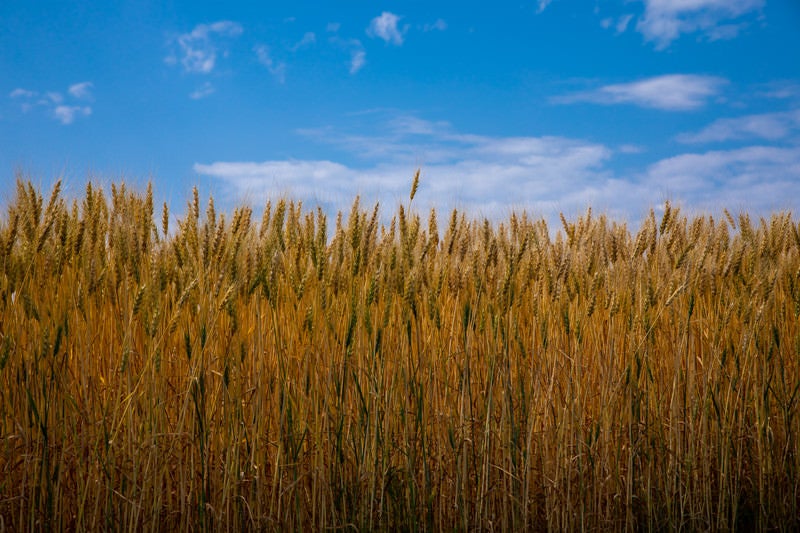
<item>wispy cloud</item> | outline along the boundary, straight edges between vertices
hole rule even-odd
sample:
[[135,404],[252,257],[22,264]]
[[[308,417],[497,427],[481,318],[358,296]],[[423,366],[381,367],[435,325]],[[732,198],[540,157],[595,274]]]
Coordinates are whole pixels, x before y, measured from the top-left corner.
[[645,185],[667,189],[673,195],[688,201],[695,209],[712,210],[726,207],[764,213],[785,209],[797,210],[798,206],[795,199],[800,198],[800,147],[749,146],[743,148],[677,155],[657,162],[649,167],[645,174]]
[[265,45],[256,45],[253,49],[257,56],[259,63],[266,67],[269,72],[281,83],[285,83],[285,73],[286,67],[285,63],[276,61],[272,58],[270,48]]
[[357,47],[352,50],[349,70],[350,74],[354,74],[361,70],[366,63],[366,53],[363,48]]
[[399,46],[403,44],[404,37],[403,36],[408,27],[398,28],[398,24],[401,17],[390,12],[383,12],[380,16],[373,18],[367,30],[367,34],[371,37],[376,37],[394,45]]
[[764,84],[757,93],[758,96],[774,99],[800,99],[800,83],[792,81],[778,81]]
[[204,82],[202,85],[189,94],[190,99],[199,100],[205,98],[209,96],[215,92],[215,88],[213,86],[210,82]]
[[745,15],[762,10],[766,0],[642,0],[645,5],[645,13],[639,20],[636,27],[646,40],[655,43],[656,49],[665,49],[682,34],[701,32],[710,40],[734,38],[746,23],[739,19]]
[[208,74],[214,70],[221,45],[220,38],[235,38],[243,33],[242,25],[228,20],[215,22],[211,24],[199,24],[191,32],[180,35],[172,41],[178,44],[177,56],[174,51],[164,59],[169,64],[180,62],[186,72]]
[[630,23],[635,16],[631,14],[625,14],[620,16],[616,20],[612,17],[608,17],[601,20],[601,26],[606,29],[614,27],[615,31],[617,35],[624,33],[627,29]]
[[306,32],[300,41],[299,40],[296,44],[289,48],[291,52],[295,52],[301,49],[306,48],[313,46],[316,42],[316,34],[313,32]]
[[440,18],[435,21],[436,22],[424,24],[421,29],[425,32],[436,31],[445,31],[448,27],[446,21]]
[[9,93],[9,98],[31,98],[35,97],[37,93],[33,91],[28,90],[21,88],[16,88]]
[[366,64],[366,52],[360,40],[356,39],[342,39],[337,34],[329,38],[331,43],[340,48],[349,52],[350,58],[348,64],[348,69],[350,74],[355,74],[363,68]]
[[326,160],[277,160],[258,162],[214,162],[209,164],[197,163],[192,166],[197,174],[214,177],[232,186],[237,194],[264,196],[272,192],[289,193],[296,197],[306,199],[318,198],[322,195],[329,199],[332,190],[339,188],[353,178],[353,171],[344,165]]
[[59,104],[63,102],[64,98],[62,94],[54,91],[46,92],[46,100],[41,101],[45,104],[48,103]]
[[239,195],[260,196],[276,190],[301,198],[324,202],[331,207],[344,207],[356,193],[390,206],[406,194],[410,177],[416,167],[421,165],[425,178],[419,196],[427,198],[429,204],[470,207],[488,216],[507,214],[511,206],[530,208],[536,210],[570,209],[595,199],[597,187],[607,173],[603,165],[612,155],[608,148],[599,144],[561,137],[495,137],[460,133],[445,122],[432,122],[408,115],[385,116],[380,113],[369,118],[382,118],[379,134],[355,134],[327,128],[304,130],[302,134],[318,142],[330,143],[344,153],[346,159],[357,156],[358,164],[327,160],[222,161],[196,164],[194,168],[197,173],[218,178],[229,186]]
[[46,105],[50,104],[49,100],[41,99],[42,100],[37,102],[38,92],[21,88],[16,88],[9,93],[9,97],[17,102],[22,112],[26,113],[33,109],[36,105],[42,105],[42,101]]
[[92,114],[92,107],[75,101],[88,100],[92,98],[91,90],[93,86],[92,82],[87,81],[70,85],[67,90],[67,98],[59,91],[46,91],[42,92],[19,88],[12,90],[9,96],[19,104],[21,110],[26,113],[36,108],[42,109],[52,118],[64,125],[72,124],[79,117],[85,117]]
[[797,209],[800,196],[800,146],[750,146],[734,149],[680,154],[657,161],[622,178],[610,169],[616,154],[641,153],[641,147],[625,145],[612,149],[604,145],[579,139],[553,136],[490,136],[459,131],[446,121],[433,121],[389,110],[375,110],[357,118],[374,128],[355,132],[329,127],[302,130],[297,132],[314,142],[329,144],[343,155],[325,159],[288,159],[198,162],[193,166],[196,173],[217,179],[237,200],[283,194],[323,206],[330,213],[346,208],[357,193],[366,201],[379,201],[390,214],[397,203],[407,197],[408,183],[415,169],[421,166],[423,179],[416,199],[417,209],[457,207],[477,216],[504,218],[512,209],[523,210],[556,224],[561,210],[570,217],[590,206],[615,218],[636,222],[668,198],[686,209],[712,212],[725,207],[766,214],[777,209]]
[[92,111],[90,106],[77,106],[57,105],[53,111],[55,118],[63,124],[68,125],[72,123],[77,116],[89,116]]
[[642,107],[673,111],[684,111],[693,110],[705,106],[709,99],[719,94],[722,87],[728,82],[722,78],[710,76],[679,74],[674,74],[648,78],[628,83],[607,85],[594,90],[573,93],[552,98],[551,102],[564,104],[586,102],[606,105],[623,104],[630,104]]
[[703,143],[755,139],[770,141],[776,141],[785,138],[792,133],[800,131],[800,109],[786,112],[755,114],[739,117],[718,119],[697,133],[686,133],[678,136],[677,140],[684,143]]
[[548,5],[552,3],[552,0],[537,0],[537,13],[542,13],[548,6]]
[[72,96],[77,99],[86,100],[92,98],[92,93],[93,83],[88,81],[78,83],[71,85],[68,89],[68,93]]
[[623,144],[617,147],[617,152],[624,154],[638,154],[646,152],[646,148],[640,145],[632,144]]

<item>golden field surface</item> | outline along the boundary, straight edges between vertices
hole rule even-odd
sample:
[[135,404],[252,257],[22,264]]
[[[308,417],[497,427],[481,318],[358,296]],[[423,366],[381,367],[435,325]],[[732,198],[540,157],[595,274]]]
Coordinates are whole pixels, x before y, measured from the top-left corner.
[[0,530],[304,530],[638,530],[797,530],[800,526],[800,225],[787,213],[752,221],[747,214],[686,217],[668,203],[660,217],[650,214],[636,230],[590,212],[557,228],[518,212],[499,223],[470,218],[467,213],[416,212],[417,173],[409,200],[384,223],[378,207],[354,203],[349,214],[333,220],[290,200],[275,200],[255,216],[247,206],[222,215],[195,190],[181,219],[154,203],[152,189],[138,193],[118,184],[106,192],[90,183],[77,201],[63,198],[59,182],[49,194],[20,179],[0,219]]

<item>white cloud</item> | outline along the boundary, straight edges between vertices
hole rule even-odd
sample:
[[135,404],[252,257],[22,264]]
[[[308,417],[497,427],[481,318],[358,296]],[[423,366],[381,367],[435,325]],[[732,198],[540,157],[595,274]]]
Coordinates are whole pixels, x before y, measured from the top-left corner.
[[654,42],[657,49],[665,49],[682,34],[689,33],[702,32],[711,40],[731,38],[737,35],[743,23],[720,24],[724,21],[738,20],[743,16],[763,8],[766,0],[642,0],[645,5],[645,11],[635,27],[644,35],[646,41]]
[[75,98],[80,99],[91,99],[92,95],[91,93],[93,86],[92,82],[87,81],[85,82],[77,83],[69,86],[68,90],[69,94]]
[[350,55],[350,59],[348,63],[348,69],[350,74],[355,74],[365,66],[366,62],[366,53],[362,44],[358,39],[354,39],[344,40],[337,36],[330,37],[330,42],[342,49],[347,50]]
[[626,14],[617,18],[616,23],[613,17],[609,17],[603,18],[600,22],[601,27],[605,29],[609,29],[613,26],[616,34],[621,34],[625,32],[627,28],[634,16],[631,14]]
[[724,24],[709,29],[706,34],[709,41],[712,42],[720,40],[730,40],[736,37],[745,26],[742,24]]
[[[208,74],[214,70],[219,49],[218,38],[222,37],[235,38],[243,33],[242,26],[236,22],[228,21],[220,21],[210,24],[199,24],[189,33],[179,35],[176,40],[180,53],[180,62],[186,72]],[[169,64],[175,64],[178,58],[172,53],[164,60]]]
[[276,62],[271,56],[270,48],[265,45],[256,45],[253,49],[257,56],[259,62],[266,67],[271,74],[281,83],[285,83],[285,73],[286,65],[282,62]]
[[314,32],[306,32],[303,37],[303,38],[290,48],[291,52],[295,52],[300,49],[308,47],[316,43],[316,36]]
[[78,117],[91,115],[92,111],[91,106],[75,105],[68,105],[77,100],[85,100],[91,98],[90,90],[92,86],[92,82],[80,82],[68,87],[66,100],[62,93],[55,91],[47,91],[41,92],[18,88],[10,92],[8,96],[18,102],[24,114],[36,108],[42,108],[46,114],[65,125],[73,123]]
[[9,97],[19,102],[20,108],[24,114],[33,109],[35,105],[39,105],[41,102],[33,102],[32,99],[38,96],[37,92],[21,88],[16,88],[9,93]]
[[35,97],[37,93],[33,91],[28,90],[21,88],[17,88],[9,93],[9,98],[31,98]]
[[432,136],[437,135],[445,136],[450,129],[449,123],[442,121],[432,121],[421,119],[413,115],[402,114],[389,119],[387,123],[389,130],[397,136],[424,135]]
[[669,187],[669,191],[677,197],[690,202],[696,209],[711,210],[725,207],[763,213],[784,209],[798,209],[795,199],[800,198],[800,147],[750,146],[732,150],[724,150],[693,154],[683,154],[661,160],[649,167],[645,175],[645,183],[655,187]]
[[548,6],[552,1],[553,0],[538,0],[537,11],[537,13],[542,13]]
[[435,21],[436,22],[425,24],[422,28],[423,32],[438,31],[444,31],[448,28],[447,22],[440,18]]
[[63,96],[58,92],[47,92],[46,95],[50,102],[54,104],[61,104],[63,101]]
[[774,141],[785,138],[791,133],[800,130],[800,110],[793,111],[747,115],[742,117],[718,119],[698,133],[686,133],[678,136],[677,140],[686,143],[704,143],[757,138],[763,140]]
[[341,24],[340,23],[336,22],[331,22],[326,25],[326,31],[333,33],[337,33],[341,26]]
[[189,94],[189,98],[196,100],[202,99],[214,93],[215,89],[210,82],[205,82],[193,92]]
[[764,84],[762,88],[757,94],[758,96],[775,99],[795,99],[800,98],[800,84],[789,81],[778,81]]
[[362,49],[356,49],[351,52],[351,57],[349,70],[350,74],[354,74],[358,72],[366,63],[366,52]]
[[[357,193],[367,203],[380,200],[384,214],[392,214],[398,201],[407,201],[410,180],[416,168],[422,168],[422,182],[414,202],[422,213],[431,205],[445,211],[455,206],[473,216],[505,218],[513,208],[546,218],[553,228],[557,228],[559,211],[570,217],[583,212],[589,206],[614,218],[636,223],[653,207],[669,198],[687,210],[747,209],[753,214],[800,207],[800,146],[786,147],[752,146],[738,149],[682,154],[660,160],[623,180],[608,168],[615,152],[603,145],[578,139],[549,136],[490,136],[459,132],[445,121],[431,121],[391,111],[374,110],[366,114],[364,124],[380,124],[375,131],[348,133],[330,127],[299,131],[310,140],[327,144],[343,153],[342,159],[311,160],[223,161],[194,164],[196,173],[221,180],[237,198],[265,198],[271,195],[287,195],[306,201],[306,205],[322,205],[328,213],[347,208]],[[615,153],[640,153],[640,147],[620,145]]]
[[555,103],[563,103],[588,102],[606,105],[621,104],[631,104],[643,107],[674,111],[684,111],[696,109],[705,106],[709,98],[718,95],[726,80],[717,77],[697,75],[676,74],[653,77],[629,83],[608,85],[595,90],[564,95],[551,99]]
[[373,18],[367,30],[367,34],[371,37],[377,37],[382,39],[386,42],[399,46],[403,44],[403,35],[408,27],[399,30],[398,25],[401,17],[390,12],[383,12],[380,16]]
[[645,148],[639,145],[631,144],[623,144],[617,147],[617,152],[624,154],[638,154],[643,153],[647,150]]
[[357,165],[325,160],[287,160],[198,163],[193,168],[200,174],[215,177],[227,184],[240,196],[261,197],[274,191],[344,209],[357,193],[365,199],[378,200],[391,210],[398,200],[406,196],[410,178],[416,168],[421,165],[424,178],[417,205],[460,206],[472,208],[488,216],[504,215],[511,206],[526,207],[558,217],[555,208],[574,209],[596,198],[595,190],[607,174],[603,164],[611,157],[611,151],[602,145],[559,137],[493,137],[458,133],[447,122],[429,122],[413,116],[398,115],[382,122],[381,135],[348,134],[328,128],[302,131],[304,135],[320,142],[328,143],[362,161]]
[[[196,173],[217,178],[231,185],[237,193],[242,195],[263,197],[276,191],[302,198],[315,198],[322,194],[330,199],[332,194],[341,193],[342,184],[348,183],[353,177],[352,170],[341,164],[322,160],[280,160],[278,161],[250,162],[216,162],[209,164],[195,163],[193,168]],[[337,197],[335,201],[347,201],[343,198]]]
[[57,105],[53,111],[55,118],[65,125],[71,124],[77,116],[89,116],[92,111],[90,106],[77,106]]
[[620,34],[625,32],[629,24],[633,18],[633,15],[627,14],[620,17],[619,18],[616,25],[616,33]]

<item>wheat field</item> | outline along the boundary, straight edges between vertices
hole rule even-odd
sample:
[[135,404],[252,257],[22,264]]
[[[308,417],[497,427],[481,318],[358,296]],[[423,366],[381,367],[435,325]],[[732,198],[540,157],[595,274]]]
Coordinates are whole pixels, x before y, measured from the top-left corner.
[[688,217],[668,203],[658,219],[652,211],[637,229],[590,212],[555,229],[523,212],[496,223],[461,212],[417,212],[414,202],[419,172],[407,200],[385,219],[378,206],[362,206],[357,197],[348,213],[329,221],[322,211],[287,199],[274,199],[255,215],[248,206],[222,214],[195,189],[181,218],[154,200],[152,188],[138,192],[118,183],[106,192],[89,182],[81,198],[64,199],[59,181],[48,195],[20,177],[0,222],[0,530],[192,530],[661,531],[796,530],[800,528],[800,225],[788,212],[753,221],[747,213]]

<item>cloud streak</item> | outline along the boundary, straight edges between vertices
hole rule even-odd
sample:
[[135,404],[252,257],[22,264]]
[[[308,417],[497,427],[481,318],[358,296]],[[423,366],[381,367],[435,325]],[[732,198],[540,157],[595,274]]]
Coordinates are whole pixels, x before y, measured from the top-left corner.
[[215,88],[213,86],[210,82],[205,82],[193,92],[189,94],[190,99],[199,100],[205,98],[209,96],[215,92]]
[[556,225],[559,211],[573,217],[590,206],[613,217],[635,223],[667,198],[684,208],[714,212],[726,207],[733,209],[745,208],[756,214],[799,206],[791,204],[793,198],[800,198],[800,146],[779,147],[756,145],[733,149],[679,154],[658,160],[623,178],[611,170],[616,153],[626,153],[626,146],[615,150],[599,143],[557,136],[490,136],[457,131],[451,124],[388,111],[368,112],[368,123],[379,123],[378,131],[353,133],[329,128],[304,129],[297,132],[314,142],[329,144],[342,154],[342,158],[198,162],[193,166],[196,173],[218,179],[235,198],[261,198],[278,195],[288,195],[325,208],[331,214],[346,208],[357,193],[366,201],[379,201],[389,214],[406,197],[409,180],[417,166],[422,168],[423,181],[415,201],[417,208],[464,209],[473,215],[498,219],[507,216],[511,210],[525,210]]
[[32,98],[36,96],[36,92],[20,88],[16,88],[9,93],[9,97],[13,99],[20,98]]
[[209,74],[214,70],[221,45],[219,41],[223,38],[234,38],[240,36],[243,32],[242,26],[236,22],[224,20],[208,24],[198,24],[191,32],[179,35],[174,41],[178,46],[178,55],[172,53],[165,58],[166,63],[173,65],[179,61],[186,73]]
[[650,166],[645,173],[646,184],[655,187],[666,188],[681,197],[691,200],[691,205],[699,209],[708,210],[719,209],[723,206],[763,213],[786,209],[799,209],[797,203],[792,200],[800,197],[800,147],[778,147],[757,145],[734,149],[682,154],[661,160]]
[[434,22],[423,25],[422,29],[424,32],[439,31],[443,31],[447,30],[448,26],[445,20],[439,18]]
[[267,69],[281,84],[285,82],[285,77],[286,63],[276,61],[272,58],[270,48],[265,45],[256,45],[253,49],[257,56],[259,63],[266,67]]
[[722,78],[710,76],[682,74],[674,74],[648,78],[628,83],[607,85],[594,90],[579,92],[551,98],[552,103],[567,104],[583,102],[605,105],[627,104],[668,111],[689,111],[704,107],[710,98],[718,95],[727,81]]
[[754,139],[770,141],[776,141],[785,138],[792,133],[800,131],[800,110],[793,111],[747,115],[742,117],[718,119],[702,130],[696,133],[686,133],[678,136],[677,141],[685,143],[707,143]]
[[344,50],[348,51],[350,55],[350,59],[348,63],[348,70],[351,75],[355,74],[363,68],[366,64],[366,52],[360,40],[356,39],[343,39],[336,35],[335,35],[329,39],[331,43]]
[[643,0],[645,7],[644,15],[638,21],[636,29],[643,34],[646,41],[654,43],[657,49],[665,49],[682,34],[701,32],[710,40],[727,39],[735,37],[746,23],[739,21],[743,16],[761,10],[766,0]]
[[92,90],[93,86],[92,82],[87,81],[78,83],[71,85],[68,89],[68,93],[73,97],[77,99],[86,100],[92,98]]
[[306,32],[301,40],[291,47],[290,46],[290,51],[295,52],[301,49],[307,48],[313,46],[316,42],[316,34],[313,32]]
[[552,1],[553,0],[538,0],[537,2],[537,6],[536,13],[538,14],[543,12],[548,6]]
[[361,47],[359,42],[359,46],[355,48],[351,51],[351,56],[349,70],[349,74],[354,74],[363,68],[366,63],[366,54],[365,50]]
[[422,166],[425,179],[419,196],[427,196],[430,205],[469,207],[488,216],[505,215],[509,206],[527,207],[540,211],[560,206],[568,209],[592,199],[591,185],[607,173],[604,166],[612,154],[608,148],[599,144],[559,137],[495,137],[458,133],[447,122],[430,122],[413,116],[400,115],[391,117],[382,116],[382,135],[350,134],[325,128],[300,131],[302,135],[318,142],[330,144],[345,154],[345,160],[356,155],[357,161],[348,163],[329,160],[290,160],[198,162],[193,168],[198,174],[214,177],[226,184],[238,195],[260,197],[275,191],[341,208],[358,194],[390,206],[406,194],[409,180],[417,166]]

